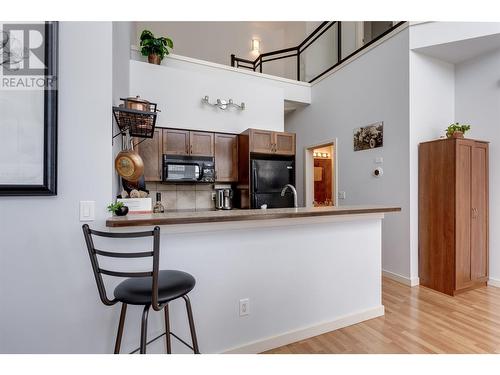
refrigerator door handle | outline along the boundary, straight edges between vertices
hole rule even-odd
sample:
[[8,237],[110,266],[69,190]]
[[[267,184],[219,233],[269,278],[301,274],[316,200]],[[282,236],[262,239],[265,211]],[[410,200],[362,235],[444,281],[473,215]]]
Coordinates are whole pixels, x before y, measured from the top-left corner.
[[253,180],[254,192],[257,192],[258,190],[258,184],[257,173],[257,169],[255,166],[253,169]]

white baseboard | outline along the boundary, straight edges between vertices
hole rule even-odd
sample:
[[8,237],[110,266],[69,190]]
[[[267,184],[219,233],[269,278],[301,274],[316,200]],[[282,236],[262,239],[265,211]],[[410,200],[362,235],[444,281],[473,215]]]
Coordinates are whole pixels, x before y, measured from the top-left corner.
[[490,278],[492,277],[490,277],[487,283],[488,286],[499,287],[500,287],[500,279]]
[[382,270],[382,274],[385,278],[386,277],[395,281],[411,287],[420,285],[419,284],[419,278],[417,277],[413,278],[409,278],[399,274],[384,270]]
[[376,307],[340,317],[332,321],[322,323],[312,326],[285,333],[253,342],[242,346],[225,351],[224,354],[255,354],[276,348],[312,337],[371,319],[384,315],[384,306],[382,305]]

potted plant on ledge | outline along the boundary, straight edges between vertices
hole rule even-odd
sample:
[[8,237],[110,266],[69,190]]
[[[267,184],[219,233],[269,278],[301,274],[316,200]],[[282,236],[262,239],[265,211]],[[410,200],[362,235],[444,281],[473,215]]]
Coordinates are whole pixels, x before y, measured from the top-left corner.
[[446,130],[446,136],[449,138],[464,138],[464,134],[468,131],[470,130],[470,125],[461,124],[457,123],[450,124]]
[[148,57],[148,62],[154,64],[160,65],[161,62],[165,56],[169,54],[168,48],[173,48],[173,42],[171,39],[164,37],[155,38],[152,32],[148,30],[143,30],[141,34],[140,39],[141,54]]
[[112,202],[114,203],[110,203],[107,208],[109,212],[110,212],[114,215],[119,216],[126,216],[129,210],[127,206],[125,206],[123,202]]

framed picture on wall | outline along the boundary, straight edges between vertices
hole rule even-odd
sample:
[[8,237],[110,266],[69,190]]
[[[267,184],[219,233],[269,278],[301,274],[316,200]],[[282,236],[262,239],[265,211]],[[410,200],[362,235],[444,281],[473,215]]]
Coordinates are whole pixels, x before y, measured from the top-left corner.
[[0,131],[2,142],[0,149],[0,195],[36,196],[57,194],[57,101],[58,22],[0,22]]
[[354,129],[353,135],[353,139],[354,151],[368,150],[380,147],[383,147],[383,122],[376,122],[378,123],[371,124],[367,126]]

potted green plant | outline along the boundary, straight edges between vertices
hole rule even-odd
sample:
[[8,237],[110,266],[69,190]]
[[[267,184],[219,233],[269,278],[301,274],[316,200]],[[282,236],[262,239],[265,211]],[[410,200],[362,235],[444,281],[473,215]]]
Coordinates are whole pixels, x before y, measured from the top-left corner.
[[107,208],[109,212],[110,212],[117,216],[126,216],[129,210],[127,206],[125,206],[123,202],[115,202],[110,204],[109,204]]
[[155,38],[154,34],[148,30],[143,30],[141,34],[140,39],[141,54],[148,57],[148,62],[154,64],[160,65],[161,62],[165,56],[169,54],[168,48],[173,49],[173,42],[171,39],[164,37]]
[[456,123],[450,124],[446,130],[445,128],[446,134],[447,138],[464,138],[464,134],[468,131],[470,130],[470,125],[462,124]]

